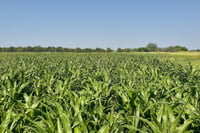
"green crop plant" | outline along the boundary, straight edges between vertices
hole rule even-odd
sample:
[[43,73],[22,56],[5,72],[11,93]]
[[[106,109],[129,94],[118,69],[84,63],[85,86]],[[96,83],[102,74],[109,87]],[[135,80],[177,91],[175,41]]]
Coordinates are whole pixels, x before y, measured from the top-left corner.
[[112,53],[32,53],[0,53],[0,133],[140,133],[173,133],[200,132],[200,70],[190,64],[184,65],[179,64],[166,59],[164,55]]

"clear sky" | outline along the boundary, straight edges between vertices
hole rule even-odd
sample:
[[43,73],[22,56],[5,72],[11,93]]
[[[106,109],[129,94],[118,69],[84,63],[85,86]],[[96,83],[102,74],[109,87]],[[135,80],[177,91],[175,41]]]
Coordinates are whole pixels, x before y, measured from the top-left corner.
[[200,0],[0,0],[0,47],[9,46],[34,46],[38,45],[45,46],[59,46],[71,48],[81,47],[82,48],[97,48],[95,47],[105,48],[109,47],[115,49],[119,47],[122,48],[135,48],[145,46],[150,42],[155,43],[160,47],[164,47],[168,46],[177,45],[185,46],[190,49],[196,49],[200,48]]

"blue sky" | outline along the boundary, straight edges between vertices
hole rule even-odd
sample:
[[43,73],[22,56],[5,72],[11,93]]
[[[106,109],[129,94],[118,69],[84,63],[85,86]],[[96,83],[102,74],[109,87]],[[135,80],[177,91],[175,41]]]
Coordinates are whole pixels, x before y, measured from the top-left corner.
[[200,0],[0,0],[0,47],[9,46],[34,46],[38,45],[45,46],[59,46],[71,48],[81,47],[82,48],[97,48],[95,47],[105,48],[109,47],[115,49],[119,47],[122,48],[135,48],[145,46],[150,42],[155,43],[160,47],[165,47],[175,45],[185,46],[190,49],[196,49],[200,48]]

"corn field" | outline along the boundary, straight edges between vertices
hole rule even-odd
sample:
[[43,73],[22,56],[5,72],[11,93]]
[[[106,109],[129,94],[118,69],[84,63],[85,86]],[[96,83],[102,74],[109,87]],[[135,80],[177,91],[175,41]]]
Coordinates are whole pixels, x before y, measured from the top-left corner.
[[183,66],[174,62],[158,59],[155,57],[131,54],[107,53],[102,54],[96,53],[91,54],[65,53],[0,53],[0,133],[187,133],[191,132],[200,133],[200,70],[195,68],[191,65]]

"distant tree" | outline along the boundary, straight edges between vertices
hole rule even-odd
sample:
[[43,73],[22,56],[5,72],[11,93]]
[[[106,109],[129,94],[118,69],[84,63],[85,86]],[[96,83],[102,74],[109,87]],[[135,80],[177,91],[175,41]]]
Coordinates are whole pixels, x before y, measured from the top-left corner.
[[130,48],[127,48],[123,49],[123,52],[131,52],[133,50]]
[[189,50],[185,47],[176,45],[175,48],[176,49],[180,51],[187,51]]
[[16,49],[13,47],[9,47],[9,52],[16,52]]
[[112,49],[108,47],[106,50],[106,52],[112,52],[113,50]]
[[25,52],[33,52],[33,48],[31,46],[27,46],[27,47],[21,49],[25,49]]
[[139,52],[149,52],[148,48],[146,47],[141,47],[136,50]]
[[82,52],[82,49],[78,47],[73,51],[78,52]]
[[95,52],[105,52],[105,50],[101,48],[97,48],[96,47]]
[[63,50],[64,52],[63,47],[57,47],[56,50],[56,52],[63,52]]
[[47,51],[50,52],[55,52],[56,51],[55,47],[47,47]]
[[18,52],[26,52],[27,51],[26,47],[18,47],[14,48],[15,50],[13,51]]
[[86,48],[81,50],[83,51],[81,52],[93,52],[94,50],[90,48]]
[[115,51],[118,52],[122,52],[122,50],[123,49],[119,48]]
[[189,50],[185,47],[181,47],[183,46],[175,45],[177,46],[170,46],[166,48],[166,52],[176,52],[183,51],[187,51]]
[[33,52],[43,52],[43,48],[39,45],[34,47],[33,48]]
[[148,43],[150,44],[147,44],[146,48],[147,48],[149,52],[153,52],[157,51],[158,47],[157,44],[153,43]]
[[70,52],[70,49],[68,48],[63,48],[63,51],[66,52]]

